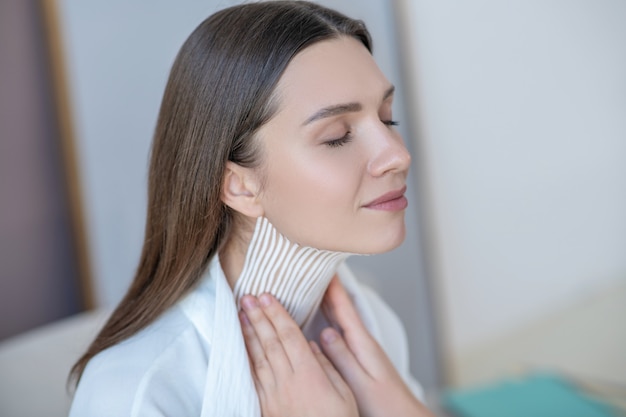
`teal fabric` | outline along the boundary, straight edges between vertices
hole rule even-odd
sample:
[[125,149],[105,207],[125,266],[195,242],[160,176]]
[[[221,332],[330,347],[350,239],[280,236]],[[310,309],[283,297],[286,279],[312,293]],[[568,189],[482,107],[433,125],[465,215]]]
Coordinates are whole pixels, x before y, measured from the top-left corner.
[[539,374],[520,379],[503,381],[492,385],[473,389],[457,390],[448,391],[443,398],[443,405],[450,414],[455,417],[614,417],[618,415],[612,407],[595,399],[588,398],[574,386],[559,376],[550,374]]

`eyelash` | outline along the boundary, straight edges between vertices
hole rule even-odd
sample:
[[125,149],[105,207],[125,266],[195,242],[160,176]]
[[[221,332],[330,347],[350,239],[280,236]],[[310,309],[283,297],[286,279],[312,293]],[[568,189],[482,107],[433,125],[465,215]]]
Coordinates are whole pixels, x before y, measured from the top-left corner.
[[[352,140],[352,136],[349,130],[343,137],[325,142],[328,147],[340,147],[348,143]],[[386,120],[381,122],[389,127],[394,126],[398,126],[400,122],[392,120]]]
[[348,143],[352,140],[352,136],[350,131],[348,131],[343,137],[325,142],[325,145],[332,148],[342,146]]

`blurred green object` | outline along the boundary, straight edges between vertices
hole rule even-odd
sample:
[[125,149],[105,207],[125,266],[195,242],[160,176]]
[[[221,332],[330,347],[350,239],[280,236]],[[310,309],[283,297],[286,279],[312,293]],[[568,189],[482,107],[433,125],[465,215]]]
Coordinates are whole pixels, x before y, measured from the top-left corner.
[[450,414],[456,417],[615,417],[619,415],[616,409],[608,404],[586,396],[577,387],[561,377],[553,374],[536,374],[520,379],[512,379],[479,388],[456,390],[450,390],[444,395],[442,404]]

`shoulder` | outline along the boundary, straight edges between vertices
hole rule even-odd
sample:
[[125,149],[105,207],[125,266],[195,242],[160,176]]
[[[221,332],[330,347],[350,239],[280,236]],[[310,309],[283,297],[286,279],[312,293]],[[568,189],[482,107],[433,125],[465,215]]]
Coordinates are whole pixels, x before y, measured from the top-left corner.
[[150,326],[128,339],[101,352],[90,361],[82,377],[75,393],[70,416],[133,416],[137,415],[146,416],[177,415],[199,415],[210,350],[209,342],[200,334],[192,321],[179,306],[175,306]]

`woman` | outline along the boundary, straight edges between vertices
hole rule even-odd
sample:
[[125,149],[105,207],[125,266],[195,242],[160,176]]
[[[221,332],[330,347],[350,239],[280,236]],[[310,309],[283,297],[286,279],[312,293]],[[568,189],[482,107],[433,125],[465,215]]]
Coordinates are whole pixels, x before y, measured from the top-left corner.
[[[213,416],[249,416],[317,413],[319,404],[332,404],[336,415],[356,415],[357,402],[362,415],[380,415],[379,387],[388,386],[417,415],[420,406],[405,384],[413,384],[408,371],[404,334],[397,319],[380,300],[357,283],[342,262],[348,255],[382,253],[399,245],[404,237],[405,181],[410,160],[391,115],[393,88],[372,60],[370,36],[362,23],[309,2],[269,2],[230,7],[209,17],[190,35],[175,60],[162,102],[151,154],[148,214],[143,252],[133,284],[94,342],[72,370],[79,382],[70,415]],[[335,341],[320,343],[342,374],[338,374],[317,346],[301,342],[317,338],[328,323],[318,307],[335,274],[340,277],[327,297],[327,309],[338,312],[333,320],[345,331],[345,340],[330,328],[323,331]],[[294,364],[272,354],[280,350],[308,365],[301,372],[267,374]],[[361,308],[353,315],[349,298],[341,295],[345,285]],[[392,362],[360,323],[362,318],[381,343]],[[281,404],[287,391],[293,403]],[[266,293],[274,294],[290,314]],[[304,380],[320,389],[308,391]],[[384,376],[366,382],[367,374]],[[238,321],[238,304],[245,310]]]

